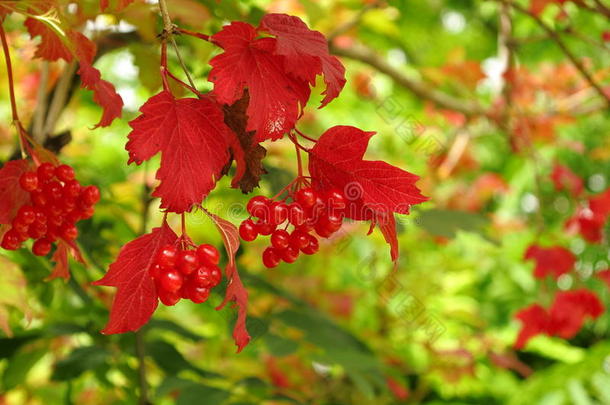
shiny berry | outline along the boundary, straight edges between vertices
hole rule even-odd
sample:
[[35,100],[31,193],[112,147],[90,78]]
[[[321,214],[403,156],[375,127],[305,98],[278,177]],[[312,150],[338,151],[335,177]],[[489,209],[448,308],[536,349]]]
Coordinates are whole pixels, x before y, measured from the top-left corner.
[[295,197],[295,201],[302,205],[305,208],[309,208],[313,206],[316,202],[317,194],[314,190],[309,187],[300,189],[296,192]]
[[36,173],[34,172],[26,172],[21,175],[19,180],[20,186],[22,189],[26,191],[31,192],[37,189],[38,183],[38,177]]
[[47,225],[43,223],[41,223],[35,222],[28,227],[28,231],[27,235],[31,238],[34,239],[38,239],[46,235],[47,233]]
[[270,240],[272,246],[280,250],[287,248],[289,246],[290,236],[288,232],[284,230],[279,229],[274,231],[271,235]]
[[297,230],[295,230],[290,236],[290,245],[296,249],[300,250],[307,246],[309,243],[309,235],[301,231]]
[[178,292],[174,292],[168,291],[164,289],[158,288],[158,294],[159,298],[164,305],[168,306],[172,306],[176,304],[181,300],[180,295]]
[[288,216],[288,207],[285,203],[281,202],[277,202],[272,204],[270,208],[271,210],[271,215],[270,222],[277,225],[281,224],[287,220]]
[[59,232],[61,237],[65,240],[72,240],[76,239],[78,235],[78,231],[75,225],[65,224],[60,228]]
[[346,199],[343,193],[337,189],[333,189],[326,193],[327,202],[329,207],[334,211],[341,211],[345,209],[346,205]]
[[299,250],[291,246],[290,246],[280,252],[281,258],[283,260],[287,263],[292,263],[296,261],[298,257],[299,253]]
[[37,170],[38,181],[41,183],[44,183],[51,180],[53,177],[55,173],[55,169],[53,165],[51,163],[45,162],[38,167]]
[[19,220],[19,216],[12,220],[12,229],[16,231],[17,233],[22,234],[27,234],[29,226],[29,224],[24,223]]
[[157,255],[157,264],[166,269],[171,269],[176,265],[177,259],[177,251],[176,247],[171,245],[167,245],[162,248]]
[[203,263],[210,265],[217,265],[220,260],[220,255],[217,249],[213,246],[209,244],[203,244],[198,246],[197,253],[199,260]]
[[290,223],[296,227],[301,225],[305,222],[306,216],[305,211],[299,203],[293,203],[288,206],[289,212],[288,217]]
[[[192,282],[197,285],[202,287],[209,288],[213,287],[219,283],[218,274],[214,274],[216,267],[210,266],[200,266],[196,271],[191,277]],[[215,281],[218,279],[218,282]]]
[[304,254],[311,255],[316,253],[319,249],[319,243],[317,239],[313,235],[309,235],[308,240],[309,238],[308,244],[307,246],[301,249],[301,250]]
[[58,166],[57,166],[54,171],[55,177],[56,177],[61,181],[65,183],[73,179],[74,179],[75,175],[73,168],[67,165],[63,164]]
[[250,219],[246,219],[240,224],[239,231],[240,237],[245,241],[252,241],[256,239],[258,235],[258,233],[255,223]]
[[28,205],[23,205],[18,211],[16,216],[19,220],[19,221],[29,225],[36,221],[36,212],[33,207]]
[[198,286],[196,285],[190,284],[185,286],[186,292],[186,296],[193,302],[198,304],[206,301],[209,297],[210,291],[208,288]]
[[164,290],[172,292],[177,292],[182,286],[184,279],[183,275],[178,272],[179,271],[173,270],[167,270],[162,272],[158,278],[158,282],[161,288]]
[[37,189],[38,190],[34,190],[31,194],[31,198],[32,202],[35,206],[41,207],[45,207],[49,202],[49,198],[42,191]]
[[100,192],[98,188],[95,186],[91,185],[84,188],[81,193],[81,198],[83,202],[90,206],[91,206],[97,203],[100,199]]
[[4,235],[2,241],[0,245],[3,248],[7,250],[16,250],[20,248],[22,243],[21,238],[19,234],[16,230],[10,229]]
[[269,206],[271,201],[267,197],[261,196],[255,196],[248,202],[246,208],[249,214],[257,218],[262,218],[266,219],[269,218]]
[[63,188],[62,186],[59,182],[55,181],[51,181],[49,182],[43,186],[43,193],[45,193],[47,197],[54,201],[59,201],[62,197],[63,192]]
[[83,210],[80,216],[81,219],[87,219],[92,217],[94,213],[95,210],[93,206],[90,206]]
[[149,269],[149,275],[154,279],[155,279],[159,278],[162,272],[162,267],[157,264],[153,264]]
[[263,251],[262,258],[263,264],[268,268],[273,268],[278,266],[281,260],[278,250],[272,247],[268,247]]
[[185,250],[179,253],[178,263],[178,267],[179,271],[183,274],[188,275],[194,272],[199,266],[199,259],[194,251]]
[[35,241],[32,247],[32,251],[34,255],[41,256],[46,256],[51,250],[51,246],[52,246],[51,242],[47,239],[46,238],[42,238]]
[[316,223],[314,228],[317,234],[322,237],[327,238],[331,236],[334,232],[331,230],[327,228],[327,225],[324,220]]
[[268,236],[269,235],[276,229],[276,225],[269,223],[260,221],[255,224],[256,225],[256,229],[259,234],[262,235]]
[[79,196],[82,190],[82,186],[80,184],[77,180],[70,180],[64,183],[63,192],[64,197],[68,197],[75,198]]

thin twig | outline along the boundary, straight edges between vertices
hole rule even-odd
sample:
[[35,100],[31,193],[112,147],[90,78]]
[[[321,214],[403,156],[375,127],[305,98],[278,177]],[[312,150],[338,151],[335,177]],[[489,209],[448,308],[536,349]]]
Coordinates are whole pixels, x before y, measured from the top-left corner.
[[36,108],[32,120],[32,135],[35,141],[41,144],[44,142],[44,132],[45,118],[47,111],[47,92],[46,92],[49,74],[49,61],[41,61],[41,72],[40,81],[37,93],[37,97]]
[[605,100],[610,108],[610,96],[605,93],[603,89],[594,79],[582,63],[571,51],[564,42],[559,34],[553,28],[549,26],[536,15],[522,6],[511,1],[509,4],[516,10],[523,14],[527,15],[535,21],[539,27],[541,27],[557,45],[583,77],[597,92]]
[[73,61],[65,67],[61,76],[57,82],[51,103],[50,103],[43,132],[45,135],[52,134],[63,109],[66,105],[69,92],[76,69],[77,65],[75,61]]
[[135,349],[139,364],[138,370],[139,382],[140,396],[139,394],[138,405],[147,405],[151,403],[148,400],[148,386],[146,377],[145,356],[146,358],[145,349],[145,342],[144,338],[145,330],[146,329],[142,328],[135,332]]

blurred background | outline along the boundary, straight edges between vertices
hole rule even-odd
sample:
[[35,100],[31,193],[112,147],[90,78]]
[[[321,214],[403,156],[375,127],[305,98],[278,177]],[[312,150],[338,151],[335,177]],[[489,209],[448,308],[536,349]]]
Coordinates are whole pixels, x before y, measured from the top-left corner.
[[[385,161],[421,176],[418,185],[431,200],[414,209],[410,216],[397,216],[401,257],[397,271],[393,272],[388,248],[378,230],[367,236],[367,224],[349,223],[316,254],[268,271],[260,263],[265,240],[241,245],[237,264],[250,295],[248,327],[253,339],[238,355],[230,335],[235,315],[231,309],[215,311],[223,296],[218,293],[199,306],[184,300],[173,308],[160,307],[144,330],[146,384],[142,382],[134,334],[101,336],[114,290],[90,285],[102,276],[123,245],[161,221],[157,200],[148,200],[159,158],[144,166],[127,166],[126,137],[139,106],[160,89],[158,34],[162,27],[155,2],[137,1],[118,13],[100,14],[97,1],[86,2],[81,12],[90,19],[82,28],[101,48],[95,65],[117,89],[125,103],[123,118],[107,128],[91,129],[102,112],[74,79],[51,132],[42,139],[76,170],[81,183],[99,185],[103,197],[92,219],[81,223],[79,240],[90,267],[72,263],[72,280],[45,282],[51,264],[23,250],[0,255],[0,404],[137,404],[144,387],[150,404],[212,404],[610,404],[610,318],[607,313],[585,325],[572,340],[538,335],[522,350],[513,349],[521,325],[514,314],[534,302],[549,305],[555,292],[585,286],[610,305],[609,287],[594,275],[607,268],[610,255],[604,224],[601,240],[591,241],[567,223],[590,198],[608,189],[610,149],[610,4],[602,1],[528,0],[514,2],[464,0],[388,1],[344,0],[168,0],[171,16],[179,26],[211,35],[233,19],[257,24],[265,12],[280,12],[298,16],[325,35],[347,68],[347,83],[340,97],[322,110],[315,109],[323,86],[318,86],[298,128],[316,138],[332,125],[350,125],[376,132],[365,157]],[[4,23],[11,44],[22,119],[27,123],[35,113],[40,95],[73,75],[65,65],[32,59],[38,42],[29,38],[20,15],[11,15]],[[294,149],[289,142],[267,142],[266,177],[250,197],[230,187],[230,179],[223,178],[203,206],[236,224],[247,217],[243,205],[254,194],[274,195],[296,175]],[[575,269],[557,280],[533,278],[534,262],[524,260],[524,251],[533,243],[566,246],[576,257]],[[210,90],[208,60],[219,52],[212,44],[187,37],[176,38],[199,91]],[[0,158],[4,162],[16,152],[16,135],[11,123],[5,67],[0,68]],[[196,212],[188,216],[188,232],[196,243],[222,243],[207,217]],[[180,75],[178,62],[170,52],[170,67]]]

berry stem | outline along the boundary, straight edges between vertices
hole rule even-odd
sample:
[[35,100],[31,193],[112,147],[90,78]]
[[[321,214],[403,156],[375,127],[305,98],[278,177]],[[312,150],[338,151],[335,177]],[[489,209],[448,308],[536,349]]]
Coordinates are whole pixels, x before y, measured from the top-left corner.
[[317,140],[306,135],[300,131],[295,127],[294,130],[296,133],[307,140],[312,142],[315,143],[317,142]]
[[289,137],[292,141],[294,143],[297,157],[298,173],[298,178],[302,177],[303,173],[301,151],[299,148],[298,142],[296,139],[296,135],[295,137],[293,133],[292,135],[289,135]]
[[203,93],[199,92],[196,88],[192,87],[191,86],[180,79],[168,70],[165,70],[166,74],[178,83],[193,93],[199,98],[203,97]]
[[205,41],[211,42],[210,36],[205,34],[200,33],[177,27],[179,28],[176,28],[179,33],[195,37],[201,39]]
[[20,148],[22,157],[26,157],[25,149],[24,148],[25,142],[23,134],[25,131],[22,126],[19,118],[16,103],[13,73],[10,53],[3,25],[0,23],[0,35],[3,51],[5,58],[8,80],[9,92],[13,124],[17,127]]

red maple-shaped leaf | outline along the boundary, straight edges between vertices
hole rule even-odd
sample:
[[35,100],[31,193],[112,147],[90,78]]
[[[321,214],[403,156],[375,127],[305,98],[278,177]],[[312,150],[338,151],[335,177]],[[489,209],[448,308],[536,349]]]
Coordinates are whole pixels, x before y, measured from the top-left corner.
[[212,41],[226,51],[209,61],[213,68],[210,72],[209,80],[214,83],[214,93],[220,103],[230,105],[240,99],[247,87],[250,97],[247,113],[249,117],[247,131],[256,131],[256,142],[261,142],[268,139],[277,140],[293,128],[300,113],[300,108],[306,104],[309,98],[310,90],[307,82],[287,75],[284,70],[284,58],[273,53],[276,43],[275,38],[258,38],[254,27],[244,22],[233,22],[211,37]]
[[557,191],[565,190],[569,192],[572,196],[576,197],[581,194],[584,190],[584,183],[583,179],[574,173],[569,167],[559,164],[555,164],[553,170],[551,174],[551,178]]
[[18,210],[21,206],[30,202],[30,195],[20,187],[19,180],[22,174],[30,170],[31,164],[27,159],[8,161],[0,170],[0,224],[10,224],[14,218]]
[[317,31],[310,30],[300,18],[283,14],[268,14],[262,20],[258,29],[267,32],[277,37],[275,53],[285,57],[284,66],[289,74],[315,85],[316,75],[323,74],[326,87],[321,107],[323,107],[339,95],[345,84],[345,68],[335,56],[330,55],[327,41],[324,35]]
[[206,210],[205,212],[215,224],[222,237],[228,257],[228,262],[225,269],[225,273],[228,283],[224,300],[216,309],[220,310],[225,307],[227,303],[232,301],[238,310],[238,316],[234,327],[233,336],[239,352],[248,344],[251,338],[246,327],[248,297],[248,293],[242,283],[236,267],[235,256],[240,244],[240,238],[237,228],[231,223]]
[[516,315],[516,319],[520,320],[522,324],[522,327],[518,335],[515,345],[515,349],[522,349],[530,339],[537,335],[542,334],[547,332],[550,319],[549,315],[546,309],[536,303],[519,311]]
[[582,327],[586,318],[596,319],[603,313],[604,308],[601,302],[594,292],[585,289],[578,289],[580,290],[558,292],[550,309],[549,334],[558,336],[565,339],[569,339],[575,336]]
[[352,126],[336,126],[324,132],[310,152],[309,171],[312,177],[312,184],[315,189],[322,191],[333,189],[342,190],[347,198],[347,217],[357,220],[371,220],[380,225],[385,238],[390,243],[393,261],[397,259],[398,253],[393,213],[408,214],[411,206],[427,201],[415,184],[420,177],[382,161],[362,160],[370,139],[376,133],[366,132]]
[[116,287],[117,291],[111,308],[109,320],[102,333],[107,334],[121,333],[138,330],[148,321],[158,306],[158,296],[154,282],[149,273],[149,269],[152,265],[160,248],[166,245],[171,245],[177,240],[177,236],[165,222],[161,227],[153,229],[151,233],[142,236],[128,243],[121,249],[115,262],[111,264],[107,273],[103,278],[93,283],[95,285]]
[[534,277],[541,279],[550,275],[557,279],[562,275],[571,271],[574,267],[576,258],[572,252],[565,248],[560,246],[555,246],[546,248],[538,245],[531,245],[526,251],[524,257],[527,260],[533,260],[536,264],[534,271]]
[[32,39],[40,35],[41,41],[36,50],[34,57],[50,61],[56,61],[60,59],[67,61],[72,61],[72,53],[64,40],[51,28],[48,25],[33,18],[27,18],[24,23]]
[[210,98],[190,98],[176,99],[167,91],[163,91],[148,100],[140,109],[141,115],[129,123],[133,130],[128,136],[129,140],[126,146],[130,157],[129,163],[134,162],[139,164],[161,152],[161,164],[156,176],[161,182],[152,195],[161,198],[161,207],[177,213],[189,211],[193,205],[201,202],[213,188],[229,158],[229,148],[235,140],[225,123],[222,109]]

